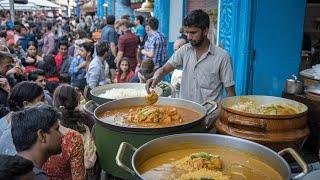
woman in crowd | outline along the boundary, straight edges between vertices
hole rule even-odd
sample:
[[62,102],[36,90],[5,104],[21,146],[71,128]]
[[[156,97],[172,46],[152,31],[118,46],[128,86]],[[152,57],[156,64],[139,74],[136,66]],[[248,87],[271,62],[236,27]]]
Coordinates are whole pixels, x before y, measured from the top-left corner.
[[62,143],[62,154],[50,157],[48,161],[45,163],[44,168],[49,178],[56,179],[85,179],[86,169],[90,169],[94,166],[96,159],[96,149],[88,127],[82,122],[84,121],[83,117],[78,109],[80,95],[75,88],[71,86],[66,84],[61,84],[56,90],[53,97],[53,103],[55,107],[59,108],[62,113],[63,118],[60,122],[60,130],[63,134]]
[[27,49],[27,56],[21,60],[22,65],[25,67],[24,72],[25,76],[26,75],[30,74],[28,73],[36,69],[36,63],[39,61],[44,60],[38,54],[38,47],[36,43],[32,41],[31,40],[28,44]]
[[[21,110],[26,107],[31,106],[40,102],[45,102],[43,88],[37,83],[35,82],[26,81],[19,83],[13,87],[12,92],[10,96],[8,101],[10,109],[13,112]],[[11,123],[10,112],[9,114],[0,119],[0,154],[14,155],[16,154],[16,150],[14,146],[12,141],[11,130]]]
[[59,74],[56,68],[56,64],[55,61],[54,56],[53,56],[49,54],[49,55],[44,56],[43,62],[44,60],[44,66],[42,70],[45,72],[46,80],[46,86],[51,95],[54,91],[58,86],[60,81],[59,78]]
[[134,77],[134,73],[131,69],[130,64],[128,59],[124,57],[124,58],[121,59],[119,63],[119,67],[118,72],[116,76],[115,82],[118,83],[122,83],[131,82],[132,78]]

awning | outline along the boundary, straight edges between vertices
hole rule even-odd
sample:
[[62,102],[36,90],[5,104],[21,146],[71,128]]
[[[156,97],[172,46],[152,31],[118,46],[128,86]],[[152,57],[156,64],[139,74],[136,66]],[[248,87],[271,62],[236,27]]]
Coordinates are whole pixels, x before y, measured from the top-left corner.
[[55,4],[56,3],[59,5],[64,6],[68,6],[68,0],[55,0]]
[[60,5],[58,5],[54,3],[47,0],[28,0],[29,3],[33,3],[37,5],[38,6],[44,7],[55,8],[60,8]]
[[[16,4],[15,2],[14,7],[15,10],[32,11],[39,10],[39,6],[36,5],[36,4],[29,2],[26,4]],[[9,10],[10,8],[9,0],[0,0],[0,9],[2,9]]]

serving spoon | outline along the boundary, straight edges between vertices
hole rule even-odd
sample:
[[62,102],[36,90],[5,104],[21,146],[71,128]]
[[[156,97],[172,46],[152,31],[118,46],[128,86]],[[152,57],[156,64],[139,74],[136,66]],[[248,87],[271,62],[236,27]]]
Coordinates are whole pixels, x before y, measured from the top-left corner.
[[146,96],[145,97],[146,103],[147,105],[151,105],[155,104],[158,100],[159,99],[159,95],[154,91],[153,91]]

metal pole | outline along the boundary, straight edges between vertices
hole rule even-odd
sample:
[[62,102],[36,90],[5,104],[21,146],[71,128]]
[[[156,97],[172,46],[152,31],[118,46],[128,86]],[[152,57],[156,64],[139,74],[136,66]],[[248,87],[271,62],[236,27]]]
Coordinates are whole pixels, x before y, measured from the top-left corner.
[[14,23],[15,18],[14,20],[15,17],[14,6],[14,0],[9,0],[10,5],[10,9],[11,21]]
[[71,14],[70,9],[70,0],[68,0],[67,2],[68,4],[67,11],[67,15],[69,18]]

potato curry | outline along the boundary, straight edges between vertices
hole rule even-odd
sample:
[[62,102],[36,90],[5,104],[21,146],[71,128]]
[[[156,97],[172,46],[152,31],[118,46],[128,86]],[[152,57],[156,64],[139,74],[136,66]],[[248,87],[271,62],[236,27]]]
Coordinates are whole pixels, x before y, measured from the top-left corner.
[[184,149],[167,152],[157,155],[141,163],[137,169],[144,179],[149,180],[155,179],[160,180],[203,180],[201,179],[210,180],[281,180],[283,179],[278,172],[257,158],[257,157],[250,154],[231,149],[227,149],[222,147],[213,146],[211,147],[196,149]]
[[183,124],[188,123],[192,121],[195,121],[203,117],[200,113],[186,108],[169,106],[165,105],[151,105],[147,106],[142,106],[126,107],[114,109],[109,110],[97,116],[104,122],[112,124],[119,126],[128,127],[134,127],[153,128],[166,127],[170,127]]

